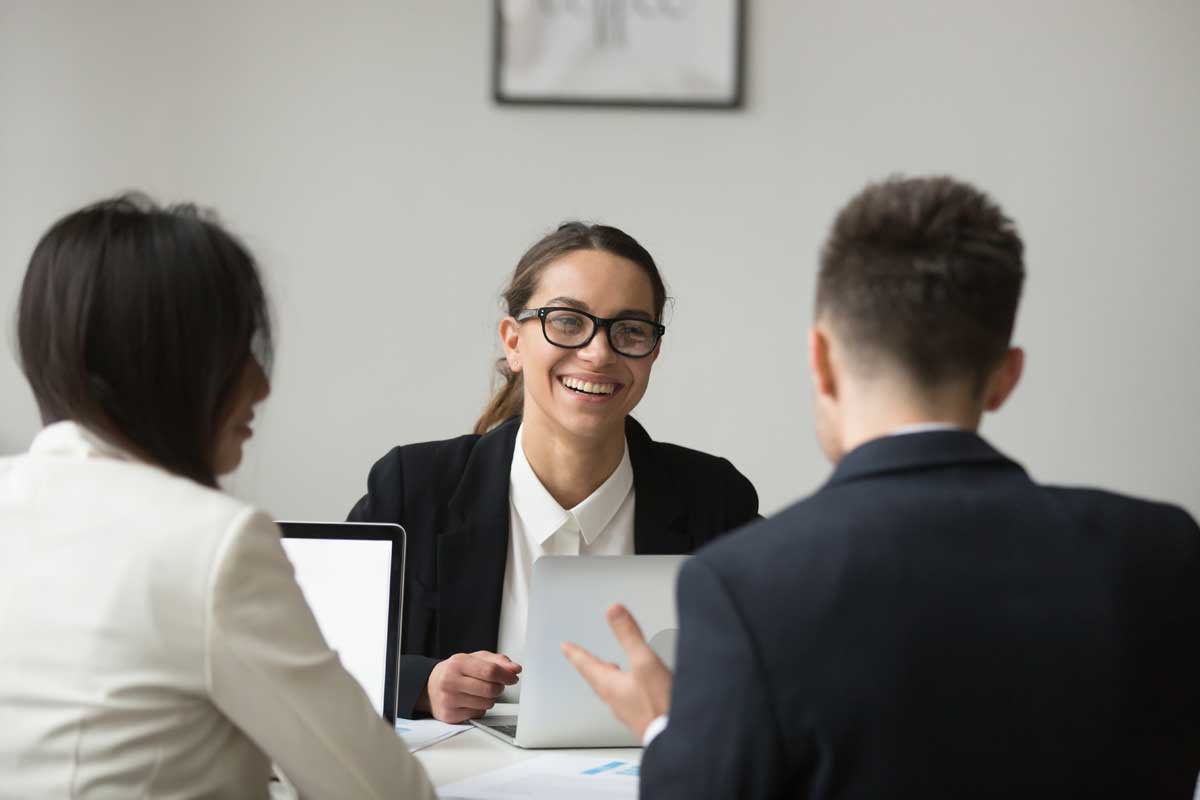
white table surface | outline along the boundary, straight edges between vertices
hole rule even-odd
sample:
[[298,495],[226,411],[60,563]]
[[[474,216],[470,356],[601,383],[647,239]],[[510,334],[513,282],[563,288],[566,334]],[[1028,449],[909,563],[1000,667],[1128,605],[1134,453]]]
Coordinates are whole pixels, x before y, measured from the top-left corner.
[[[419,751],[414,754],[424,765],[433,784],[439,787],[548,753],[559,753],[615,760],[641,761],[642,748],[534,749],[523,749],[508,744],[497,738],[478,729],[472,729]],[[497,704],[488,715],[511,715],[516,714],[517,704]]]

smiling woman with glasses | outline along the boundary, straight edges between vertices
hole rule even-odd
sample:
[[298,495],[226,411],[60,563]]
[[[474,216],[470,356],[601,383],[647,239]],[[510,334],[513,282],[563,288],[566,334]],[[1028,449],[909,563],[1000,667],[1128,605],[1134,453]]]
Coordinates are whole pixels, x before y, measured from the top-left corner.
[[522,257],[503,296],[505,314],[498,327],[504,355],[496,364],[503,381],[469,436],[394,448],[371,469],[367,493],[350,512],[350,520],[401,523],[409,533],[398,715],[428,713],[450,723],[480,716],[497,701],[517,700],[532,563],[542,555],[686,554],[758,516],[754,486],[725,459],[653,440],[630,415],[648,388],[652,367],[662,351],[666,289],[653,258],[636,240],[615,227],[568,222],[535,243]]

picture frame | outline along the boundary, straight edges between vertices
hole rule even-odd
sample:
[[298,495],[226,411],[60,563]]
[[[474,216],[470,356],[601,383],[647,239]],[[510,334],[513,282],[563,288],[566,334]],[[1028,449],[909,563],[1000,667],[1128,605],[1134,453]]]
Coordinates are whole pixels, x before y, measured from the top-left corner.
[[494,0],[492,86],[496,103],[518,105],[644,107],[732,110],[743,107],[745,0]]

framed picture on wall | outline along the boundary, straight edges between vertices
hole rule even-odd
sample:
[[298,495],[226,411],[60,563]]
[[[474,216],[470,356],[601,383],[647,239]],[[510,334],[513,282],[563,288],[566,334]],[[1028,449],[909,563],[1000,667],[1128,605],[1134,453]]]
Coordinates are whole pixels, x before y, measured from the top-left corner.
[[734,109],[742,105],[744,0],[494,0],[494,43],[493,88],[496,101],[511,104],[644,106]]

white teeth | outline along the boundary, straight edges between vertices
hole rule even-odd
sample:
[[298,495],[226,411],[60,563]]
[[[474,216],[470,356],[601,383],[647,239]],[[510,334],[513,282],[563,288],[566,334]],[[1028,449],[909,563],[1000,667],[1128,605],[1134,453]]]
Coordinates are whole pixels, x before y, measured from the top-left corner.
[[611,394],[615,391],[616,385],[609,383],[595,383],[584,381],[570,377],[564,377],[560,379],[562,384],[568,388],[591,394]]

